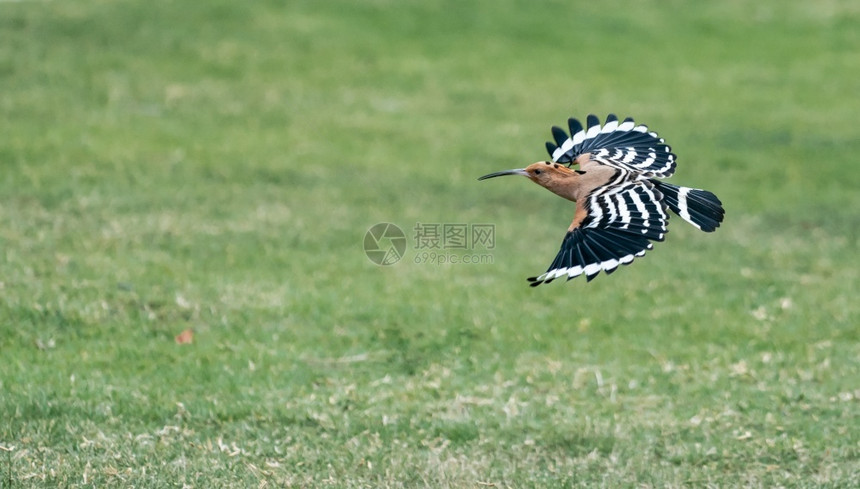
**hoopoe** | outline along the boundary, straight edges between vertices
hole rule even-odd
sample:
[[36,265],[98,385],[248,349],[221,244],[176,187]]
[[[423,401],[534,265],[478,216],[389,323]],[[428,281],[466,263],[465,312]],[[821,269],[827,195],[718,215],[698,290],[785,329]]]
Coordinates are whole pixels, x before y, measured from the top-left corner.
[[668,145],[645,125],[636,125],[631,117],[619,122],[615,114],[610,114],[602,126],[596,116],[588,115],[585,127],[575,118],[568,119],[570,136],[558,126],[552,127],[554,142],[547,142],[546,147],[553,160],[533,163],[525,168],[502,171],[482,176],[480,180],[506,175],[521,175],[562,197],[577,203],[572,223],[568,229],[555,259],[544,274],[527,279],[532,287],[566,276],[568,280],[584,274],[589,282],[602,270],[608,274],[642,256],[653,247],[651,241],[663,241],[667,232],[668,208],[692,225],[705,232],[713,232],[723,220],[725,212],[719,199],[709,191],[669,184],[656,179],[670,177],[676,168],[676,156]]

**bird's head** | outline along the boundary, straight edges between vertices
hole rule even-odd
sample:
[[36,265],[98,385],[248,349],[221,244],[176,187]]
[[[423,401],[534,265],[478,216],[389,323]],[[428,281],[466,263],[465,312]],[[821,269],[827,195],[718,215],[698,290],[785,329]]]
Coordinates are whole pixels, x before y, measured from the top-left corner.
[[482,176],[477,180],[483,180],[495,177],[507,175],[521,175],[544,187],[552,190],[557,185],[580,172],[573,170],[562,164],[545,161],[534,163],[524,168],[501,171]]

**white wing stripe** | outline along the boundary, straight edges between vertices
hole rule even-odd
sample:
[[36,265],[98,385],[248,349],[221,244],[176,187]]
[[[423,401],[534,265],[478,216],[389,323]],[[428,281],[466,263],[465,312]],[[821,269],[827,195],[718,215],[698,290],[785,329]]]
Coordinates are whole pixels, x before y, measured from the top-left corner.
[[611,259],[600,263],[600,266],[604,271],[608,271],[617,268],[619,264],[619,261],[615,259]]
[[626,121],[619,125],[618,128],[619,131],[627,132],[633,129],[635,125],[636,124],[632,121]]
[[635,149],[636,148],[626,148],[627,150],[626,154],[623,159],[622,162],[626,164],[628,164],[634,160],[636,159],[637,153]]
[[615,121],[611,121],[605,124],[601,132],[604,133],[610,133],[615,131],[618,126],[618,122],[616,119]]
[[564,141],[560,148],[565,153],[573,149],[574,145],[573,141],[569,138],[565,141]]
[[598,263],[592,263],[590,264],[589,264],[584,267],[584,271],[586,275],[593,275],[599,272],[602,266]]
[[688,222],[692,222],[689,212],[688,204],[687,199],[687,194],[693,189],[686,187],[682,187],[679,189],[677,201],[678,199],[679,216]]
[[650,215],[645,205],[640,198],[640,196],[635,192],[630,192],[631,197],[637,209],[641,214],[644,221],[644,227],[650,227],[649,219]]

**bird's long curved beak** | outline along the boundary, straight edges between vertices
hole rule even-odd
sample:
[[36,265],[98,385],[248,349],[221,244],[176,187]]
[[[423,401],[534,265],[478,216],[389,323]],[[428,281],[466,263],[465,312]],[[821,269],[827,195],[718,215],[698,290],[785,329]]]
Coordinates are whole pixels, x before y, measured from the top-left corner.
[[496,177],[508,175],[517,175],[528,176],[527,172],[523,169],[511,169],[513,170],[508,170],[496,172],[482,176],[477,180],[483,180]]

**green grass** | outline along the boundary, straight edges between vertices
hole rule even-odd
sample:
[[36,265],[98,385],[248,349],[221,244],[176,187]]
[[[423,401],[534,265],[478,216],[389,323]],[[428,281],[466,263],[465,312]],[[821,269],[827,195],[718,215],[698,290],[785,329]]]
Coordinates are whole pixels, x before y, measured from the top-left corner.
[[[0,2],[0,487],[850,487],[860,485],[860,280],[857,259],[860,206],[859,136],[860,12],[853,1],[671,2],[384,1],[164,2]],[[588,113],[630,115],[658,130],[681,158],[673,182],[708,188],[723,198],[728,216],[719,232],[706,236],[674,217],[666,242],[615,275],[530,289],[524,279],[549,265],[573,212],[573,206],[522,179],[476,182],[476,176],[542,159],[550,126]],[[496,242],[489,264],[417,265],[412,228],[418,223],[494,223]],[[403,261],[387,268],[373,265],[361,250],[364,232],[378,221],[402,226],[411,242]],[[179,346],[173,338],[190,327],[194,343]]]

